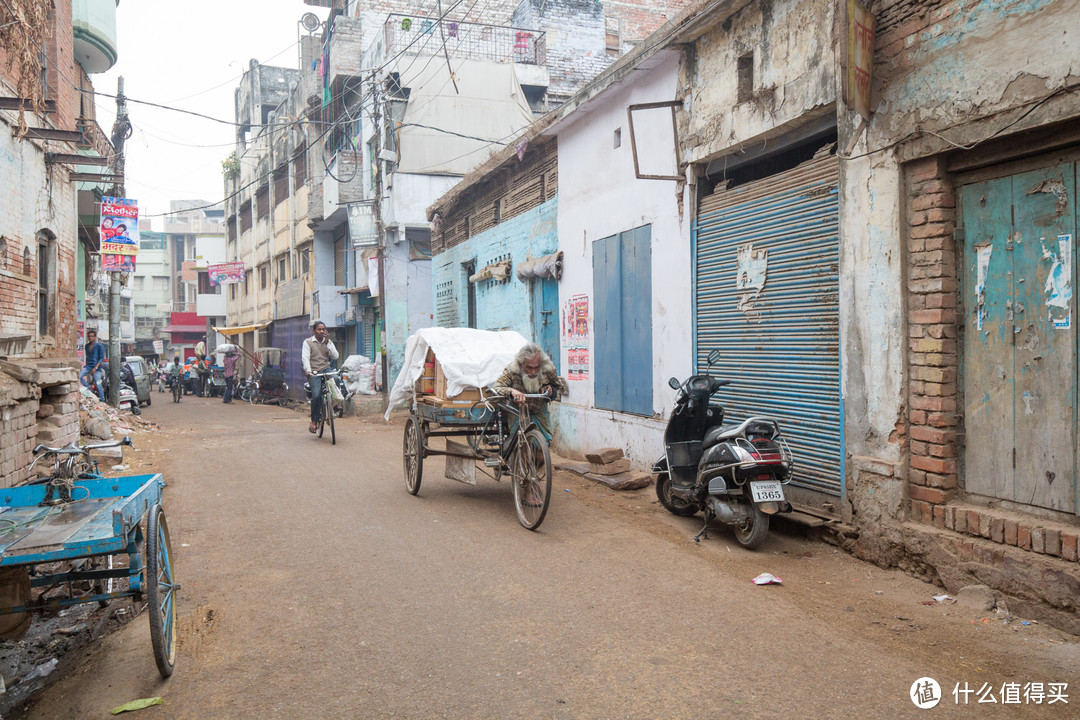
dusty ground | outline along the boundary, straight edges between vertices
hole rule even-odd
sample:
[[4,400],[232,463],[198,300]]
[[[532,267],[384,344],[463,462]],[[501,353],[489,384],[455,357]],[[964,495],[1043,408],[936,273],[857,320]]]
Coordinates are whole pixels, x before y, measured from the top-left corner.
[[[134,698],[161,695],[166,704],[139,712],[146,718],[291,717],[611,718],[616,717],[791,717],[917,716],[906,692],[923,674],[940,680],[946,698],[933,712],[958,717],[1078,718],[1080,650],[1077,638],[1020,618],[932,602],[940,588],[855,560],[794,526],[778,527],[760,551],[746,551],[721,527],[699,545],[689,541],[702,520],[670,516],[657,504],[652,488],[620,494],[568,473],[557,473],[551,510],[540,532],[530,534],[515,523],[509,488],[483,479],[475,489],[443,478],[439,461],[428,460],[419,498],[405,494],[401,470],[401,425],[372,417],[340,421],[337,447],[306,434],[301,414],[278,408],[221,405],[217,401],[187,398],[178,406],[158,402],[145,414],[163,424],[164,433],[145,437],[128,459],[130,473],[159,468],[167,477],[166,504],[181,583],[180,659],[173,679],[161,681],[152,662],[145,613],[74,662],[19,718],[106,717],[109,709]],[[957,705],[951,694],[955,683],[1000,688],[1009,682],[1069,682],[1070,704]],[[763,571],[781,577],[783,585],[756,587],[749,580]]]

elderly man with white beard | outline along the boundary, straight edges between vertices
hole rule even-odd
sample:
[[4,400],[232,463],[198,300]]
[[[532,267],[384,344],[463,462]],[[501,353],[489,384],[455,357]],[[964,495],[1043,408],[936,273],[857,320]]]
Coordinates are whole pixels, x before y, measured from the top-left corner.
[[549,442],[552,438],[547,402],[537,399],[526,399],[525,394],[544,394],[556,402],[567,390],[565,381],[557,375],[557,370],[550,359],[536,343],[527,343],[517,353],[514,359],[505,369],[491,389],[497,394],[512,397],[518,404],[527,406],[542,433]]

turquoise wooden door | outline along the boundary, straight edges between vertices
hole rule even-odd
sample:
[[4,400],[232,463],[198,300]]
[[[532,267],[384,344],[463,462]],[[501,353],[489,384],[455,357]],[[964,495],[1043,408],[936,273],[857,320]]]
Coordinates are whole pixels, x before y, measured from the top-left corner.
[[558,281],[552,278],[537,278],[532,281],[532,323],[534,340],[552,360],[558,371],[561,359],[558,320]]
[[964,232],[964,294],[965,322],[963,387],[965,401],[965,489],[970,493],[1077,514],[1077,340],[1075,306],[1076,164],[1066,163],[1021,174],[962,186],[961,197]]

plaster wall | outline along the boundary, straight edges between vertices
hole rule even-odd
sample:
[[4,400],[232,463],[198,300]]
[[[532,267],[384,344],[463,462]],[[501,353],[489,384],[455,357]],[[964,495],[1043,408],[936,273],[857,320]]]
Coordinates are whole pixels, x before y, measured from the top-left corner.
[[460,180],[460,176],[444,175],[429,175],[394,173],[392,177],[392,184],[389,189],[389,198],[383,207],[383,222],[386,227],[401,224],[428,227],[426,209]]
[[[555,413],[560,429],[555,442],[563,452],[577,452],[611,445],[622,446],[635,465],[642,468],[661,452],[663,424],[676,396],[666,385],[669,376],[686,377],[692,368],[691,274],[689,218],[680,210],[681,183],[668,180],[636,180],[627,124],[627,105],[672,100],[677,92],[679,54],[672,52],[659,57],[649,69],[633,73],[571,117],[572,123],[557,128],[560,200],[558,211],[559,248],[564,252],[564,273],[559,289],[561,302],[576,295],[589,296],[590,349],[595,348],[592,249],[594,241],[644,225],[651,225],[652,288],[653,418],[643,418],[593,409],[593,377],[604,368],[590,367],[588,380],[570,382],[570,391]],[[654,135],[644,131],[635,139],[639,151],[651,162],[661,162],[663,153],[674,153],[670,124],[652,126]],[[621,127],[622,145],[614,149],[614,132]],[[561,367],[569,367],[565,346]]]
[[386,249],[386,257],[384,262],[386,302],[386,347],[389,377],[395,379],[403,364],[405,345],[408,336],[418,329],[433,326],[432,281],[431,260],[409,260],[409,249],[407,241],[389,245]]
[[[734,148],[747,141],[764,139],[781,132],[784,125],[804,117],[812,111],[825,109],[836,100],[836,61],[834,46],[835,3],[824,0],[803,0],[788,3],[767,0],[746,6],[729,21],[712,29],[695,42],[683,68],[682,85],[687,88],[683,110],[680,114],[685,160],[692,162],[704,160]],[[738,87],[738,59],[751,54],[753,58],[752,95],[740,101]]]
[[529,257],[540,257],[555,252],[558,246],[557,219],[558,201],[556,197],[529,211],[509,219],[435,256],[433,280],[437,295],[436,306],[438,325],[445,327],[465,327],[468,320],[467,290],[469,281],[463,266],[473,260],[477,271],[494,262],[511,261],[511,277],[506,281],[486,280],[476,283],[477,327],[484,330],[514,330],[530,340],[536,341],[532,325],[532,300],[531,285],[523,283],[513,274],[513,268]]
[[[955,127],[973,119],[990,117],[1012,108],[1024,108],[1080,80],[1080,3],[1075,0],[978,0],[972,4],[947,3],[919,15],[900,2],[884,3],[880,11],[873,100],[876,112],[866,134],[871,149],[910,136],[919,128],[944,134],[953,142],[964,144],[990,133],[981,128],[964,129]],[[1077,100],[1066,95],[1058,99],[1076,112]],[[1046,110],[1053,114],[1055,103],[1048,103]]]
[[[75,260],[77,215],[74,185],[68,181],[62,165],[45,165],[43,148],[34,140],[16,140],[10,131],[14,126],[15,113],[5,112],[0,114],[0,185],[6,196],[0,208],[0,235],[3,239],[0,255],[0,335],[22,335],[30,338],[21,352],[17,349],[11,354],[32,357],[74,357],[77,327]],[[46,231],[54,237],[51,247],[52,270],[49,281],[51,299],[49,333],[42,336],[38,331],[38,231]]]

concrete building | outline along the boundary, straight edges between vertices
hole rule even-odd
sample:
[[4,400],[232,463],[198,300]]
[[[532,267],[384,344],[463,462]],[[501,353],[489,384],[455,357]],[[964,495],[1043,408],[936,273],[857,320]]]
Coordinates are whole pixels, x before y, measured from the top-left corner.
[[204,336],[209,335],[208,344],[211,348],[215,341],[211,326],[224,324],[226,315],[226,297],[223,288],[211,284],[208,272],[208,265],[226,262],[225,209],[201,200],[175,200],[170,202],[170,213],[166,218],[164,235],[170,275],[171,298],[169,322],[165,330],[170,343],[177,349],[191,348]]
[[[558,411],[560,443],[567,452],[618,443],[641,465],[659,454],[670,392],[663,381],[702,368],[710,349],[723,353],[715,373],[734,382],[719,395],[732,421],[756,412],[777,416],[798,461],[795,478],[786,492],[802,514],[825,520],[848,550],[886,566],[900,566],[955,591],[966,584],[987,583],[1015,610],[1077,632],[1080,538],[1075,401],[1078,355],[1073,315],[1078,101],[1072,47],[1080,13],[1073,5],[1049,2],[1010,6],[883,2],[869,10],[814,1],[701,3],[666,25],[514,142],[558,140],[558,238],[564,261],[558,301],[569,313],[585,306],[583,333],[562,337],[563,372],[589,372]],[[432,209],[463,207],[514,164],[507,153]],[[652,397],[626,392],[627,360],[641,354],[638,382]],[[524,284],[517,286],[517,308],[528,295]]]
[[[448,12],[444,19],[413,3],[325,2],[309,0],[308,4],[332,8],[316,67],[323,73],[307,98],[333,130],[309,147],[314,173],[309,212],[317,258],[322,247],[346,257],[345,268],[326,286],[330,263],[316,263],[316,314],[333,326],[342,325],[347,348],[366,354],[385,354],[390,378],[397,376],[406,340],[413,331],[433,323],[437,307],[431,295],[431,244],[426,209],[433,201],[488,158],[534,118],[568,98],[632,44],[632,33],[647,33],[683,4],[626,3],[611,12],[596,3],[573,0],[486,3],[480,11]],[[376,175],[384,191],[377,204],[382,237],[361,226],[374,215]],[[373,126],[376,95],[383,127]],[[369,275],[379,267],[381,246],[382,278]],[[608,19],[615,20],[615,32],[609,32]],[[380,282],[385,296],[377,300]]]
[[[90,187],[77,185],[107,165],[111,147],[94,118],[90,75],[107,70],[116,60],[115,2],[56,0],[51,7],[46,27],[28,27],[7,8],[0,8],[0,25],[7,34],[22,36],[19,42],[5,43],[0,71],[0,145],[0,182],[6,195],[0,213],[0,356],[6,357],[0,370],[0,487],[23,482],[34,444],[62,445],[79,438],[77,382],[81,341],[80,304],[92,263],[87,262],[97,246],[96,232],[81,224],[81,214],[96,215]],[[41,65],[40,72],[29,78],[19,75],[26,63]],[[28,58],[10,56],[23,44],[32,49]],[[35,84],[41,88],[36,98],[32,97]]]
[[[136,272],[132,274],[131,284],[134,306],[135,353],[156,360],[162,357],[169,357],[170,339],[164,331],[169,322],[171,307],[171,266],[164,233],[140,230],[140,249],[136,264]],[[159,341],[162,348],[160,352],[155,347],[155,341]]]

